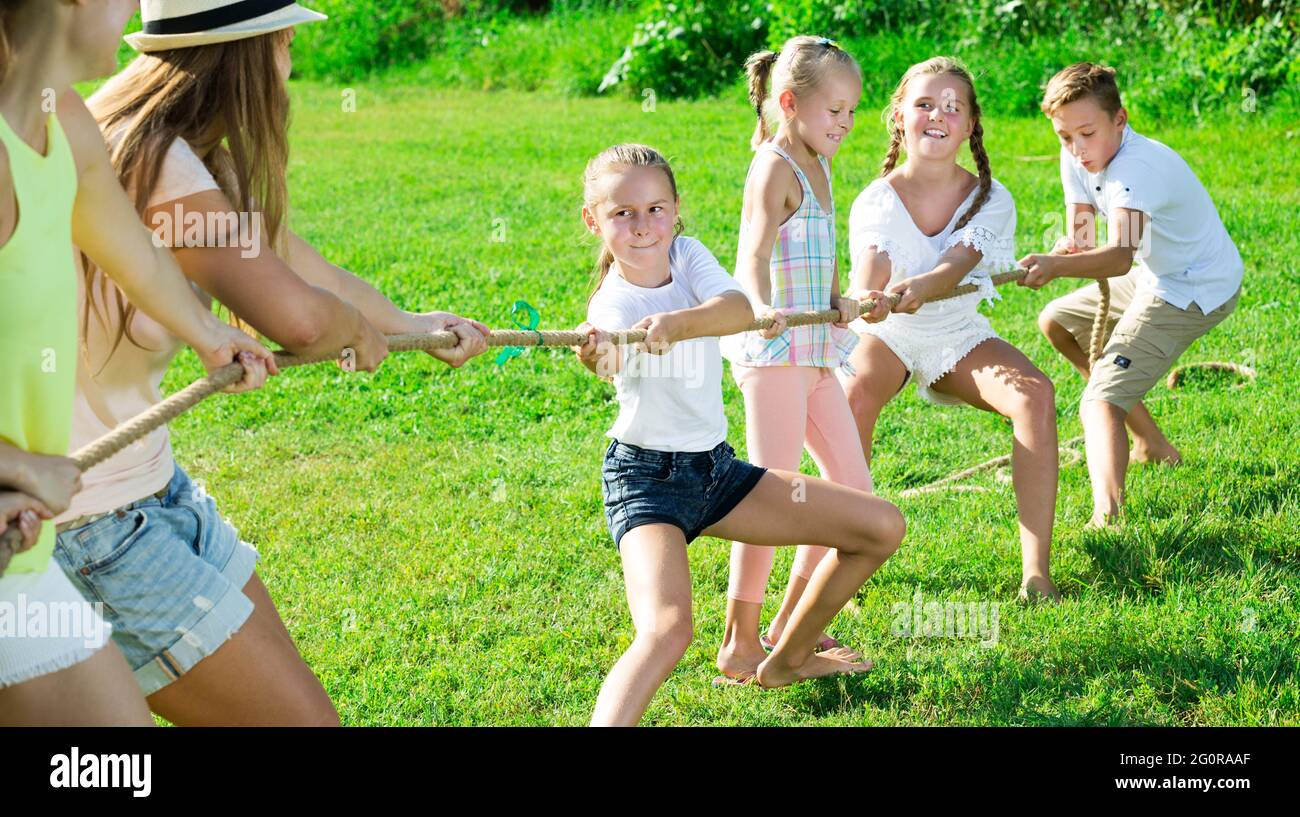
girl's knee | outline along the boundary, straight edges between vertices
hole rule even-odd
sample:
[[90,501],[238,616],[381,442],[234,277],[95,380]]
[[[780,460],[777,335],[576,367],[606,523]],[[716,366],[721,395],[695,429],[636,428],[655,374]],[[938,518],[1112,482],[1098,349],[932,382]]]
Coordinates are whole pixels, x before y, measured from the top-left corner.
[[882,515],[880,539],[887,556],[892,554],[898,550],[906,534],[907,525],[906,520],[901,511],[895,506],[890,503]]
[[1055,401],[1056,397],[1054,384],[1051,379],[1040,371],[1026,380],[1026,399],[1029,410],[1036,417],[1048,416],[1055,417],[1056,405]]
[[858,376],[849,381],[845,389],[846,396],[855,419],[861,424],[865,421],[869,425],[874,423],[883,407],[885,401],[876,394],[874,388],[866,377]]
[[636,639],[644,642],[656,652],[673,654],[679,656],[684,655],[693,639],[693,625],[689,611],[673,610],[659,617],[651,627],[637,632]]
[[1056,396],[1054,384],[1044,373],[1036,371],[1027,374],[1015,384],[1013,396],[1005,408],[1006,415],[1012,419],[1013,423],[1041,423],[1049,420],[1055,423],[1056,411]]
[[886,559],[898,550],[906,534],[906,521],[899,509],[891,503],[873,497],[871,502],[864,504],[858,516],[862,523],[856,550],[859,555],[869,555],[877,558]]

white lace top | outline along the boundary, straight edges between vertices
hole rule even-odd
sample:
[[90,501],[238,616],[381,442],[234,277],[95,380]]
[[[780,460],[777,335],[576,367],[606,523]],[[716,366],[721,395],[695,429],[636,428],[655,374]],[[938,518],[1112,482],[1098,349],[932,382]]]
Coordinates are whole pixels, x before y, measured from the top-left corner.
[[979,302],[999,298],[990,276],[1016,268],[1014,240],[1016,217],[1014,202],[1008,190],[994,179],[988,201],[960,231],[953,228],[970,207],[978,192],[978,186],[966,197],[942,231],[930,237],[918,228],[892,185],[884,179],[875,180],[856,198],[849,217],[850,247],[856,281],[869,249],[887,254],[891,263],[890,285],[935,269],[944,253],[957,244],[964,244],[982,253],[982,259],[960,284],[976,284],[977,291],[961,297],[924,304],[915,314],[892,314],[881,323],[867,324],[859,318],[849,326],[857,332],[871,334],[881,339],[897,354],[915,380],[923,397],[939,404],[960,402],[929,388],[981,342],[998,336],[978,309]]
[[888,255],[891,262],[891,285],[935,268],[943,254],[956,244],[965,244],[984,254],[981,262],[962,280],[962,284],[974,283],[980,287],[979,292],[967,297],[926,304],[914,315],[894,315],[887,319],[914,318],[960,309],[972,311],[981,300],[994,300],[999,297],[989,277],[994,274],[1015,269],[1017,260],[1015,250],[1016,210],[1011,194],[995,179],[988,199],[977,214],[958,232],[952,228],[969,208],[978,192],[978,186],[967,196],[943,230],[935,236],[926,236],[915,223],[892,185],[883,178],[871,182],[855,200],[849,218],[850,250],[855,272],[863,262],[863,252],[871,247]]

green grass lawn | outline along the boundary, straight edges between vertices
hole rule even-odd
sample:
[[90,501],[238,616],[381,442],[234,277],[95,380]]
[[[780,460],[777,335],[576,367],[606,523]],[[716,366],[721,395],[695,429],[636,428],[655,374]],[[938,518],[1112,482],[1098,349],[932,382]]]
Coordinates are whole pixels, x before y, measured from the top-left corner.
[[[1246,262],[1246,287],[1235,315],[1189,350],[1183,361],[1230,359],[1257,367],[1259,382],[1237,389],[1229,378],[1197,377],[1176,392],[1157,386],[1149,405],[1187,460],[1181,468],[1137,467],[1130,474],[1128,522],[1113,532],[1083,531],[1091,507],[1085,466],[1079,461],[1062,468],[1053,568],[1066,600],[1061,606],[1018,607],[1019,550],[1013,492],[992,473],[968,481],[977,488],[899,501],[898,492],[1010,450],[1010,424],[974,409],[943,409],[921,402],[910,387],[882,416],[872,465],[877,491],[899,503],[910,524],[906,542],[830,629],[876,661],[872,673],[769,693],[710,687],[725,602],[729,543],[703,538],[692,546],[696,642],[652,704],[644,722],[656,724],[1299,724],[1300,456],[1296,449],[1297,371],[1300,141],[1281,117],[1244,114],[1206,127],[1135,121],[1136,128],[1180,151],[1207,185]],[[258,394],[212,399],[172,425],[178,458],[262,555],[260,572],[300,648],[349,724],[584,724],[606,671],[632,638],[619,564],[601,509],[599,465],[615,410],[611,388],[580,367],[568,350],[532,351],[500,368],[486,355],[456,373],[422,355],[396,355],[375,375],[350,375],[328,366],[289,371]],[[687,227],[731,269],[753,116],[739,99],[660,104],[652,113],[631,102],[357,84],[355,112],[343,112],[339,86],[295,83],[291,170],[293,225],[332,259],[373,281],[405,308],[445,308],[505,327],[512,302],[522,297],[540,309],[544,328],[571,328],[584,317],[593,248],[579,221],[581,172],[588,157],[614,141],[645,141],[666,152],[678,173]],[[1046,248],[1061,214],[1055,138],[1044,120],[987,119],[984,125],[995,174],[1017,197],[1021,250]],[[995,328],[1056,379],[1061,439],[1077,435],[1081,380],[1038,334],[1033,318],[1046,301],[1071,289],[1061,281],[1040,292],[1011,288],[990,312]],[[908,638],[891,634],[895,603],[912,604],[921,601],[998,603],[999,636],[991,647],[969,638]],[[886,140],[872,102],[836,163],[841,254],[847,259],[847,215],[854,196],[875,174]],[[744,452],[743,405],[728,373],[725,390],[733,446]],[[775,611],[793,550],[778,555],[765,618]],[[175,390],[201,372],[188,352],[166,381]]]

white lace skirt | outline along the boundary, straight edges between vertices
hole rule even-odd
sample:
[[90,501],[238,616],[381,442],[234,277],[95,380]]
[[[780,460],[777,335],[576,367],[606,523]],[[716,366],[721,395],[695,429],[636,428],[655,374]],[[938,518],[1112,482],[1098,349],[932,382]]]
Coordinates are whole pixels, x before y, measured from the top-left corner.
[[915,315],[893,314],[880,323],[869,324],[859,319],[849,325],[860,334],[870,334],[880,339],[901,361],[916,384],[920,397],[940,405],[962,405],[962,400],[935,391],[930,387],[952,369],[981,342],[999,337],[985,317],[976,310],[982,296],[979,292],[965,296],[924,305]]

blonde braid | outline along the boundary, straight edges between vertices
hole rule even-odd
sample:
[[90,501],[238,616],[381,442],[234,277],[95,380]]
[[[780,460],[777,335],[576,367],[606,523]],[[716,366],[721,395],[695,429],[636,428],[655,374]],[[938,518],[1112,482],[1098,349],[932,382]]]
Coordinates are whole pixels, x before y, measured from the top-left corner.
[[885,158],[882,163],[881,167],[880,176],[885,177],[895,168],[901,149],[903,140],[901,131],[892,126],[892,120],[889,129],[891,136],[891,140]]
[[983,130],[979,118],[978,107],[974,114],[975,123],[969,140],[972,155],[977,167],[979,178],[979,191],[972,205],[962,216],[954,227],[954,232],[960,230],[970,222],[990,197],[992,188],[992,179],[989,159],[983,144]]

